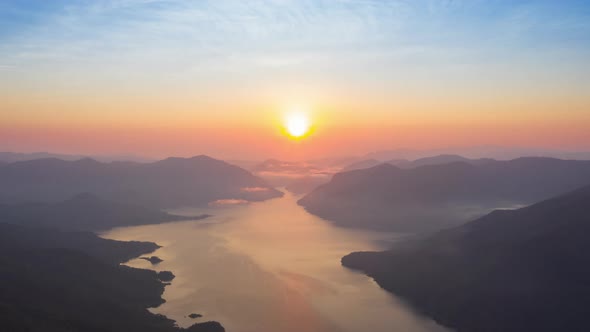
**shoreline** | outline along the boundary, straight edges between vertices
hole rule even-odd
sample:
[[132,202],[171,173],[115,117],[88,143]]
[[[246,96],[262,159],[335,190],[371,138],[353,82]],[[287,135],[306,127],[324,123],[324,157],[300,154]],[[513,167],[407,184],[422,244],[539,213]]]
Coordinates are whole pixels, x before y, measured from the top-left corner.
[[[102,236],[107,230],[99,232],[94,232],[95,235],[100,238],[105,240],[121,242],[143,242],[152,244],[154,246],[140,253],[133,253],[137,256],[126,257],[126,260],[118,263],[118,266],[122,266],[129,269],[136,270],[143,270],[153,272],[161,287],[159,294],[160,301],[157,305],[145,307],[149,314],[155,318],[160,317],[173,323],[173,327],[179,331],[204,332],[224,332],[225,330],[219,322],[215,321],[211,321],[197,322],[185,328],[179,326],[178,321],[161,314],[152,313],[150,309],[156,309],[167,301],[163,298],[166,286],[171,285],[175,276],[172,271],[162,270],[158,270],[151,268],[143,268],[133,267],[127,264],[134,260],[140,259],[145,255],[152,254],[164,247],[152,241],[123,241],[106,238]],[[184,221],[199,220],[206,219],[212,215],[204,214],[199,216],[199,219],[190,218],[186,220],[174,220],[175,221]],[[162,280],[161,275],[162,272],[172,275],[170,279]],[[167,222],[162,222],[161,224],[169,223]],[[158,265],[152,263],[151,266]],[[122,226],[126,228],[131,226]]]

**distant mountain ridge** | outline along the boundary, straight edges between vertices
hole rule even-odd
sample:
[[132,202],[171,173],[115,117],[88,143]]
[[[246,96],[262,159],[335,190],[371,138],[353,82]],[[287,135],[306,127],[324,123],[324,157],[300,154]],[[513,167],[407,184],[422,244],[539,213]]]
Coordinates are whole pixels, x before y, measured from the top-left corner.
[[508,160],[523,157],[536,157],[555,158],[573,160],[590,160],[590,151],[569,151],[557,149],[549,149],[526,147],[492,146],[473,146],[469,147],[446,148],[421,150],[419,149],[398,149],[377,151],[365,154],[363,159],[375,159],[383,161],[387,161],[393,159],[401,159],[414,160],[435,155],[460,155],[469,158],[477,159],[480,158],[490,158],[500,160]]
[[335,174],[330,182],[320,186],[299,201],[309,212],[334,221],[339,225],[392,230],[405,232],[428,231],[449,227],[483,214],[495,208],[527,204],[566,192],[582,185],[590,183],[590,161],[577,161],[546,158],[521,158],[508,161],[487,161],[477,164],[458,162],[436,165],[427,165],[405,170],[388,164],[381,164],[372,168]]
[[497,210],[483,217],[459,227],[442,231],[424,239],[416,239],[397,244],[389,251],[379,253],[363,252],[349,254],[342,259],[343,265],[364,271],[371,276],[384,288],[402,296],[419,309],[443,324],[460,331],[586,331],[590,329],[590,322],[587,318],[590,313],[590,264],[590,243],[588,239],[590,232],[590,185],[574,191],[518,210]]
[[104,162],[121,161],[144,162],[152,161],[150,159],[133,155],[98,156],[77,155],[69,154],[64,154],[45,152],[19,153],[20,152],[0,152],[0,163],[7,163],[40,159],[54,158],[69,161],[73,161],[86,158],[92,158]]
[[[16,162],[0,166],[0,197],[7,199],[25,201],[46,201],[53,202],[62,201],[80,193],[92,193],[109,200],[160,208],[165,208],[192,205],[204,205],[217,199],[242,199],[252,201],[262,200],[280,196],[280,192],[267,185],[265,181],[240,168],[206,156],[198,156],[190,158],[171,158],[151,163],[119,162],[103,163],[87,158],[74,161],[66,161],[53,158]],[[254,187],[258,190],[247,190]]]
[[463,157],[459,155],[445,154],[438,155],[420,158],[412,161],[405,159],[393,159],[385,161],[381,161],[376,159],[368,159],[359,161],[349,165],[347,167],[343,168],[341,172],[345,172],[354,170],[370,168],[385,163],[404,169],[416,168],[421,166],[445,164],[456,162],[464,162],[469,164],[478,165],[494,161],[494,159],[488,158],[472,159]]
[[494,159],[488,158],[480,158],[476,159],[468,158],[458,155],[448,154],[442,154],[434,156],[421,158],[412,161],[407,163],[394,160],[387,162],[392,164],[401,168],[413,168],[422,166],[446,164],[456,162],[462,162],[475,165],[479,165],[495,161]]

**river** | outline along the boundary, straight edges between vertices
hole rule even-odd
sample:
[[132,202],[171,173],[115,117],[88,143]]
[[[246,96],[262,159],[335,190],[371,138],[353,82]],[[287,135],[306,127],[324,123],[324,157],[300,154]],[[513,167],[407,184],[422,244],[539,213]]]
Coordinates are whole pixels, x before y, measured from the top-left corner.
[[[169,211],[176,214],[194,215],[208,213],[214,216],[203,220],[178,222],[153,225],[117,228],[101,234],[106,239],[152,241],[162,246],[153,254],[163,259],[162,263],[153,266],[145,260],[135,259],[126,264],[135,267],[171,271],[177,276],[162,294],[167,303],[151,310],[177,321],[178,325],[186,327],[196,322],[215,320],[221,322],[228,332],[338,332],[359,331],[386,332],[397,331],[410,332],[447,331],[431,320],[416,313],[398,298],[382,289],[369,277],[341,266],[339,258],[353,251],[386,249],[400,234],[341,228],[308,213],[296,203],[297,197],[287,193],[284,197],[255,203],[206,208],[184,208]],[[203,314],[202,318],[192,320],[186,316],[192,313]]]

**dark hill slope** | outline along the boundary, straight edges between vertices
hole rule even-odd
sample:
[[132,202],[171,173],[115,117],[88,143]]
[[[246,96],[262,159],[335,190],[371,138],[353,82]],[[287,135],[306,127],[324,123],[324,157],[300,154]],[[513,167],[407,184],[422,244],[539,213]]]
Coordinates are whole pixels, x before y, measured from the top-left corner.
[[159,247],[156,243],[133,241],[127,242],[105,239],[101,238],[90,232],[65,232],[50,228],[36,227],[25,227],[18,225],[9,224],[0,222],[0,241],[5,248],[18,248],[35,250],[53,248],[66,249],[83,253],[110,264],[116,265],[138,256],[155,251]]
[[[79,232],[65,232],[0,223],[0,331],[23,332],[116,332],[120,331],[139,332],[180,332],[184,330],[174,326],[174,322],[162,316],[151,314],[146,308],[161,305],[164,286],[155,271],[136,269],[117,264],[132,257],[150,252],[158,248],[157,244],[145,242],[123,242],[102,239],[91,233]],[[202,331],[224,331],[218,324],[202,325]]]
[[202,219],[208,215],[188,217],[169,214],[158,210],[137,205],[117,203],[101,199],[92,194],[87,193],[78,195],[65,201],[57,203],[28,203],[9,205],[0,205],[0,220],[11,223],[29,226],[54,227],[64,230],[75,230],[98,231],[123,226],[131,226],[147,224],[154,224],[173,221]]
[[590,254],[590,185],[567,194],[516,210],[498,210],[465,225],[437,233],[425,239],[403,243],[386,252],[376,253],[365,252],[353,253],[343,258],[342,263],[348,267],[362,270],[374,278],[384,288],[405,298],[419,309],[444,324],[460,331],[588,331],[590,327]]

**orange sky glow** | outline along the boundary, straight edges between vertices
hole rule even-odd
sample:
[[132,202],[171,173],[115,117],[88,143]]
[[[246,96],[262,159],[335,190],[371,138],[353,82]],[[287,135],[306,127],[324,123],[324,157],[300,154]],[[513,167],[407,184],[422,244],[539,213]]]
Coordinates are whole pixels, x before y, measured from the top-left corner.
[[[586,19],[575,10],[551,1],[518,5],[441,2],[440,6],[422,6],[417,2],[359,2],[346,6],[336,3],[307,7],[296,1],[247,6],[237,2],[151,4],[139,0],[90,5],[54,2],[29,7],[25,4],[5,5],[4,14],[26,19],[9,19],[0,35],[0,151],[42,151],[79,154],[131,154],[155,158],[204,154],[226,159],[284,158],[291,159],[364,154],[376,150],[403,148],[426,149],[489,145],[590,150],[590,29]],[[285,135],[285,114],[294,107],[305,108],[313,131],[298,140]]]

